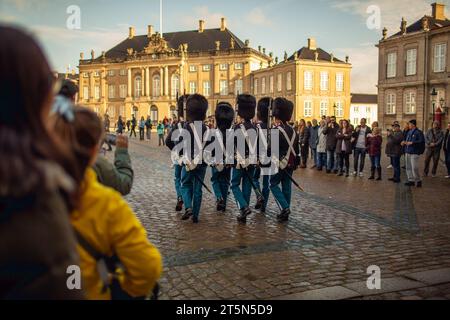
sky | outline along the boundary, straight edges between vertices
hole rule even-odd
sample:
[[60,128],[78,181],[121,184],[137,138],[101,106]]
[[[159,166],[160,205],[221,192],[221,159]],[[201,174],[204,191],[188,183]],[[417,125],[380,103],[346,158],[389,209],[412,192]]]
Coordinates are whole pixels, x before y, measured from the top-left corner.
[[[312,1],[294,0],[163,0],[163,32],[198,29],[198,20],[202,19],[206,21],[206,28],[216,28],[220,26],[220,17],[226,17],[228,28],[242,40],[249,39],[251,47],[256,48],[260,45],[282,60],[285,50],[289,55],[307,44],[307,38],[312,37],[316,38],[317,46],[331,53],[342,60],[348,55],[352,64],[352,93],[377,93],[378,51],[375,46],[381,38],[382,27],[387,27],[389,35],[399,31],[401,18],[405,18],[409,24],[426,14],[431,15],[431,0],[316,0]],[[0,22],[22,26],[32,31],[40,41],[54,69],[62,73],[69,67],[77,71],[78,60],[81,52],[88,58],[92,49],[99,55],[102,51],[106,51],[127,37],[129,26],[135,26],[137,34],[146,34],[147,25],[154,25],[156,31],[160,30],[160,0],[0,0]],[[71,12],[66,12],[73,4],[80,9],[80,29],[72,30],[67,27],[67,20],[71,21]],[[440,0],[447,6],[446,13],[449,18],[450,0]]]

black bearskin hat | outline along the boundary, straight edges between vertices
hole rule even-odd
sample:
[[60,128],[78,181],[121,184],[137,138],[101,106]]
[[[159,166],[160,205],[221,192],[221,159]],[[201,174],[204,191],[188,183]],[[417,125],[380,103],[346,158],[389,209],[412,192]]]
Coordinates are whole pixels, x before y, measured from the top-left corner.
[[187,99],[187,112],[186,110],[187,116],[187,121],[203,121],[206,119],[206,115],[208,108],[208,103],[205,97],[201,95],[197,94],[192,94],[194,95],[190,95]]
[[292,102],[284,98],[276,98],[273,103],[273,117],[285,122],[290,121],[292,117],[294,106]]
[[217,126],[220,130],[223,130],[230,129],[234,121],[234,117],[235,115],[234,110],[230,104],[226,102],[220,102],[217,106],[216,108],[215,115]]
[[238,111],[238,115],[242,118],[246,120],[250,120],[250,119],[254,118],[255,114],[256,106],[256,100],[254,96],[246,94],[242,94],[237,97]]
[[186,94],[179,97],[177,103],[177,114],[178,118],[179,118],[183,117],[184,121],[185,120],[187,119],[184,119],[184,102],[186,99],[186,102],[189,96],[190,95]]
[[269,114],[268,114],[270,106],[271,100],[272,99],[268,97],[264,97],[258,101],[257,110],[257,119],[265,123],[268,123],[268,120]]

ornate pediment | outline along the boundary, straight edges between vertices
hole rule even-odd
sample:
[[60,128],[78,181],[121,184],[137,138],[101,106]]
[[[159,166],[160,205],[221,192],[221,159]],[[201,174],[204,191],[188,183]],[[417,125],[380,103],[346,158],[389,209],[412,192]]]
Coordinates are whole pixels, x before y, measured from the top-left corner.
[[168,43],[167,42],[159,33],[155,33],[149,38],[149,42],[148,46],[144,48],[144,52],[147,54],[153,54],[168,53],[172,53],[176,50],[168,47]]

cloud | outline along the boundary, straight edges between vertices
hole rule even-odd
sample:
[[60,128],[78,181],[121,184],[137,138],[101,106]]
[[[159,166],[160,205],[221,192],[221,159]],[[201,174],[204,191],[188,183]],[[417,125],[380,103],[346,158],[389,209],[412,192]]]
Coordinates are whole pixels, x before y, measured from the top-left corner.
[[253,9],[247,14],[246,19],[249,23],[260,26],[271,26],[272,24],[271,20],[266,16],[264,12],[260,7],[257,7]]

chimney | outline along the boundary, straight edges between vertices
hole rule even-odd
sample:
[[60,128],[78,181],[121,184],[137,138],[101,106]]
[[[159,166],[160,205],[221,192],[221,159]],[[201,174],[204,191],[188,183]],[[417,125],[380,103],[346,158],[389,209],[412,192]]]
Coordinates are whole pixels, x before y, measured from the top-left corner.
[[316,50],[317,49],[316,45],[316,41],[315,38],[308,38],[308,49],[312,50]]
[[199,20],[199,27],[198,31],[199,33],[203,33],[205,28],[205,21],[203,20]]
[[222,17],[221,20],[221,25],[220,29],[221,31],[225,31],[227,27],[226,18]]
[[80,54],[80,60],[84,60],[84,54],[82,51]]
[[437,3],[433,3],[432,5],[431,3],[432,9],[432,15],[434,19],[439,20],[446,20],[445,11],[445,4]]
[[92,48],[91,53],[91,60],[94,60],[95,58],[95,52]]
[[133,27],[129,27],[129,39],[133,39],[135,35],[135,28]]
[[149,38],[153,36],[154,32],[154,28],[153,25],[148,25],[148,33],[147,37]]

